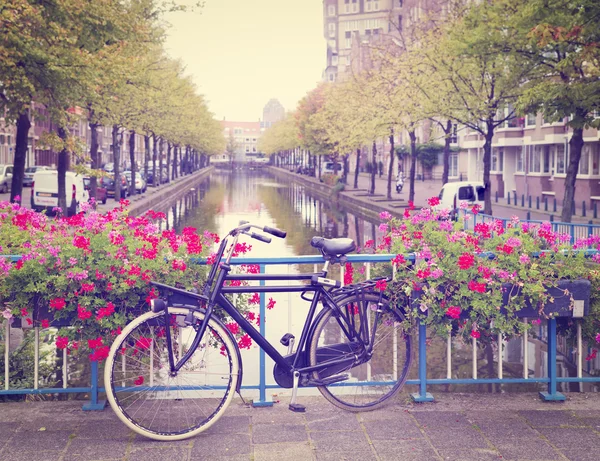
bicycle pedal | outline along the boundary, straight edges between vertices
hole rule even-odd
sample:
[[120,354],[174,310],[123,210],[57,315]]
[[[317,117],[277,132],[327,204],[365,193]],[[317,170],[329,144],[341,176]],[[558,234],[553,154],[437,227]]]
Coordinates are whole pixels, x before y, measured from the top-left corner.
[[320,379],[313,379],[308,381],[307,385],[312,386],[326,386],[335,383],[347,380],[349,378],[348,374],[342,374]]
[[293,412],[304,412],[306,411],[306,407],[304,405],[298,404],[289,404],[289,410],[291,410]]

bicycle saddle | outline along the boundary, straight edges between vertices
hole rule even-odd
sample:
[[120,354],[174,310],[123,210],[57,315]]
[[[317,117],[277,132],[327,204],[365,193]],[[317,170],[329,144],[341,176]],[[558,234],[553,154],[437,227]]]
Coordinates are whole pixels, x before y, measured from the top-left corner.
[[344,238],[326,239],[322,237],[313,237],[311,240],[311,246],[320,250],[326,255],[331,256],[337,256],[344,255],[353,251],[356,249],[356,244],[351,238]]

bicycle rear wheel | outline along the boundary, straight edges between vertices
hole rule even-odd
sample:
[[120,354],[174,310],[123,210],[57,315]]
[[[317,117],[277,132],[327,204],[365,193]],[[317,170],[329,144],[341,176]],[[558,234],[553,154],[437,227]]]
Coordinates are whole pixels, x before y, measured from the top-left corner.
[[401,390],[407,378],[412,360],[411,336],[398,325],[404,320],[403,313],[389,305],[388,301],[373,293],[363,294],[352,294],[336,302],[340,310],[330,309],[320,318],[311,340],[310,353],[310,361],[312,366],[335,360],[337,363],[323,369],[313,372],[313,379],[318,380],[346,374],[348,379],[327,385],[317,387],[322,395],[333,404],[343,409],[355,412],[373,410],[380,407]]
[[[174,376],[170,372],[167,343],[166,328],[170,329],[171,342],[175,363],[185,354],[191,345],[196,333],[195,329],[184,322],[189,309],[168,307],[170,324],[166,325],[164,313],[149,312],[132,321],[115,340],[111,348],[105,368],[105,385],[108,401],[119,418],[129,427],[137,433],[156,440],[179,440],[194,436],[210,427],[223,413],[233,397],[240,366],[235,344],[218,321],[211,319],[199,345],[190,358]],[[194,312],[195,319],[201,320],[205,317],[201,312]]]

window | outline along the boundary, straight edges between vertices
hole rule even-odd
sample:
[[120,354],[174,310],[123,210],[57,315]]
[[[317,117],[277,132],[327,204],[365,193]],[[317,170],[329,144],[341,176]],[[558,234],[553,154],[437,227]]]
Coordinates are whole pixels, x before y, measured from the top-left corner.
[[329,40],[328,43],[330,49],[335,52],[337,51],[337,47],[336,40]]
[[498,152],[496,148],[494,148],[492,149],[491,160],[491,171],[497,171],[498,161]]
[[372,5],[373,1],[371,0],[365,0],[365,10],[367,11],[371,11],[372,9]]
[[599,162],[600,158],[600,151],[599,146],[597,143],[592,145],[592,174],[595,175],[599,175],[600,173]]
[[536,124],[536,114],[534,114],[529,113],[526,117],[526,126],[535,126]]
[[345,13],[349,13],[350,11],[350,7],[349,0],[345,0],[345,4],[344,9]]
[[565,147],[564,145],[557,145],[556,148],[556,174],[565,174],[565,166],[566,162]]
[[403,0],[398,0],[398,6],[401,7],[403,6]]
[[328,24],[329,37],[332,38],[336,37],[335,36],[336,24],[332,22]]
[[352,13],[357,13],[359,10],[358,0],[352,0]]
[[331,16],[335,16],[335,6],[333,5],[329,5],[328,8],[328,15]]
[[524,172],[524,164],[523,160],[525,155],[526,147],[527,146],[522,146],[521,152],[517,153],[516,160],[516,172]]
[[591,155],[591,144],[585,144],[582,148],[581,156],[579,164],[579,174],[585,175],[589,175],[589,163]]
[[541,146],[537,145],[538,146],[527,145],[529,157],[529,173],[541,173]]
[[547,145],[543,147],[543,172],[546,173],[550,173],[550,167],[553,162],[551,162],[551,155],[553,158],[553,153],[550,148],[551,146]]
[[380,29],[374,29],[373,31],[373,35],[378,35],[380,31]]
[[4,145],[5,143],[5,137],[4,135],[0,135],[0,145]]
[[503,159],[504,153],[503,148],[493,148],[492,150],[491,165],[491,171],[502,172],[503,170]]
[[351,48],[351,41],[352,41],[351,37],[351,33],[350,31],[346,31],[345,34],[345,42],[346,48]]
[[333,55],[332,58],[331,64],[335,66],[338,65],[338,57],[337,55]]
[[398,31],[401,32],[402,32],[403,28],[403,19],[402,15],[399,15],[398,18]]
[[449,158],[449,176],[452,177],[458,177],[458,155],[456,154],[451,154]]
[[471,201],[473,201],[475,196],[473,189],[471,186],[462,186],[464,187],[459,187],[458,194],[458,200]]

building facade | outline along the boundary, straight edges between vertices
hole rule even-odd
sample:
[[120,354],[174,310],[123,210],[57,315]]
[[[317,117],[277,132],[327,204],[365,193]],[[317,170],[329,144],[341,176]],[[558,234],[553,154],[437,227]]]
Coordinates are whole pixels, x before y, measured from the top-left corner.
[[[244,164],[249,163],[254,158],[258,157],[260,153],[258,150],[258,141],[264,129],[260,121],[254,122],[240,122],[223,120],[221,123],[223,130],[223,134],[226,140],[228,151],[223,154],[227,156],[226,160],[238,164]],[[220,162],[220,158],[213,158],[210,163]],[[233,150],[233,159],[229,155],[229,150]]]
[[263,109],[263,118],[261,124],[261,128],[266,129],[270,127],[275,123],[284,119],[285,115],[285,109],[278,99],[272,98],[266,104]]

